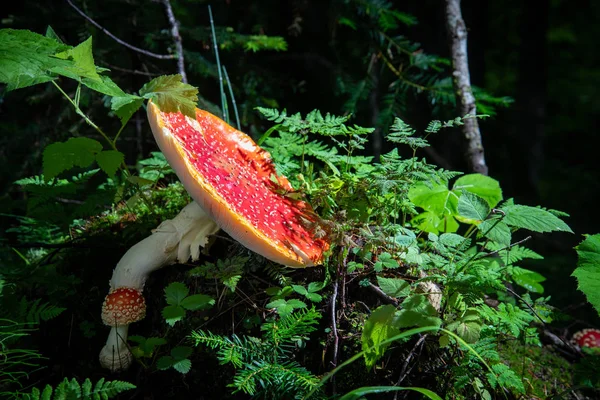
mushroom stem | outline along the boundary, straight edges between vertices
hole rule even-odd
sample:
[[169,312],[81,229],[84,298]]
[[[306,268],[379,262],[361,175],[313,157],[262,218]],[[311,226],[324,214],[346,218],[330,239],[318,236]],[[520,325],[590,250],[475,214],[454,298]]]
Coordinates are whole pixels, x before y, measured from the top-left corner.
[[113,372],[123,371],[127,369],[131,363],[132,359],[132,355],[127,346],[126,341],[128,330],[128,325],[123,325],[125,326],[113,327],[112,326],[106,343],[102,349],[99,356],[99,360],[102,367],[109,369]]
[[[107,344],[102,350],[100,355],[101,365],[114,371],[125,370],[131,364],[131,355],[125,345],[127,337],[127,328],[129,324],[142,318],[145,311],[145,305],[142,298],[134,304],[131,300],[109,300],[111,294],[126,291],[130,297],[140,298],[145,283],[150,273],[164,266],[179,262],[186,262],[191,256],[192,260],[198,260],[200,253],[200,247],[204,247],[208,240],[208,236],[218,231],[219,227],[203,210],[196,202],[191,202],[173,219],[164,221],[155,229],[151,235],[133,246],[125,253],[115,268],[110,283],[110,292],[103,308],[103,318],[112,327]],[[136,320],[128,319],[134,308],[141,311]],[[131,309],[125,309],[128,304]]]
[[208,240],[208,236],[216,232],[219,228],[216,224],[203,210],[196,202],[190,202],[174,219],[164,221],[155,229],[151,235],[130,248],[121,259],[114,270],[110,283],[111,290],[121,287],[134,288],[141,291],[150,273],[166,265],[187,261],[191,256],[193,260],[197,260],[200,254],[199,247],[204,247]]

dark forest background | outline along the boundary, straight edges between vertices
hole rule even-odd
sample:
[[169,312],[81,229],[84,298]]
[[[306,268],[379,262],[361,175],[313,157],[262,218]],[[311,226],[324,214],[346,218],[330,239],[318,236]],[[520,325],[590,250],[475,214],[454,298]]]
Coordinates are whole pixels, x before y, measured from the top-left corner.
[[[395,116],[422,132],[432,119],[448,120],[458,116],[452,84],[449,45],[445,19],[445,2],[438,0],[400,1],[364,0],[171,0],[174,13],[179,22],[188,82],[199,88],[199,106],[219,115],[220,93],[207,6],[211,4],[222,63],[227,67],[240,116],[241,130],[257,138],[273,124],[260,118],[254,107],[269,107],[305,114],[315,109],[338,115],[352,113],[351,123],[375,128],[363,154],[377,157],[391,150],[392,143],[383,140]],[[584,239],[581,235],[600,232],[600,215],[597,205],[600,198],[597,127],[600,123],[600,102],[595,98],[600,86],[600,2],[591,0],[498,0],[492,1],[462,0],[462,11],[468,31],[469,66],[479,112],[490,116],[479,121],[490,176],[500,181],[505,199],[514,198],[516,203],[564,211],[571,216],[565,220],[576,234],[534,234],[528,245],[546,258],[522,264],[546,276],[544,295],[552,295],[552,304],[573,318],[555,324],[566,333],[584,327],[600,326],[597,313],[589,305],[571,275],[578,260],[573,248]],[[78,135],[100,139],[50,83],[9,92],[0,86],[0,239],[10,245],[16,242],[15,236],[5,231],[18,225],[17,216],[27,215],[27,195],[14,181],[42,173],[42,154],[46,145]],[[67,1],[14,1],[0,9],[0,28],[27,29],[43,35],[49,25],[67,45],[76,45],[92,35],[95,63],[110,70],[109,76],[128,93],[134,93],[155,76],[179,73],[176,59],[156,59],[124,47],[80,15]],[[165,9],[159,1],[131,0],[78,1],[73,4],[108,31],[129,44],[159,54],[174,54],[175,49]],[[470,172],[461,130],[449,129],[429,138],[433,146],[416,154],[445,169]],[[125,153],[125,163],[132,167],[158,150],[142,109],[136,113],[119,138],[119,150]],[[81,107],[104,131],[117,132],[121,123],[110,111],[110,102],[85,88],[81,93]],[[60,86],[73,95],[77,83],[62,78]]]

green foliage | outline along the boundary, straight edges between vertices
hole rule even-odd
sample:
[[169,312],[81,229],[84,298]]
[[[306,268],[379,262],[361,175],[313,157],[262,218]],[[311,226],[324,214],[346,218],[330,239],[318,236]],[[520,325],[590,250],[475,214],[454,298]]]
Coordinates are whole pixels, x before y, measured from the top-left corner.
[[180,282],[173,282],[164,289],[166,301],[169,305],[165,307],[162,312],[163,317],[167,323],[171,326],[180,321],[186,316],[186,311],[192,311],[204,309],[212,307],[215,303],[214,299],[207,295],[201,294],[188,295],[189,291],[188,287],[184,284]]
[[125,391],[135,389],[135,386],[127,382],[119,381],[107,381],[103,378],[97,381],[95,385],[87,378],[81,385],[76,379],[68,380],[66,377],[61,383],[54,388],[48,385],[42,390],[35,388],[28,394],[23,394],[21,398],[25,400],[49,400],[72,399],[97,400],[104,400],[113,398]]
[[138,344],[130,349],[132,353],[136,358],[153,358],[156,348],[162,345],[167,344],[167,341],[163,338],[153,337],[146,338],[138,335],[128,336],[128,340]]
[[43,154],[43,166],[44,178],[48,181],[57,176],[61,173],[74,167],[88,168],[95,160],[102,170],[109,176],[114,176],[117,170],[124,161],[124,155],[118,151],[112,150],[102,151],[102,146],[98,141],[83,137],[71,138],[65,142],[56,142],[46,147]]
[[161,370],[165,370],[170,368],[174,369],[182,374],[186,374],[191,370],[192,364],[188,357],[192,354],[193,350],[192,348],[185,346],[179,346],[172,349],[169,355],[160,357],[157,362],[157,368]]
[[242,277],[244,267],[249,258],[247,257],[236,256],[222,260],[217,260],[217,264],[208,262],[201,265],[190,270],[188,274],[193,277],[201,277],[211,279],[216,279],[222,282],[231,292],[235,292],[237,285]]
[[234,388],[236,392],[240,391],[250,395],[267,395],[271,398],[302,398],[309,392],[318,389],[319,380],[296,361],[291,361],[294,349],[308,339],[308,335],[316,329],[316,325],[321,315],[313,308],[298,311],[264,323],[261,327],[263,334],[261,338],[246,336],[241,337],[234,335],[230,337],[222,336],[206,331],[199,330],[192,333],[192,338],[198,346],[202,344],[217,351],[217,357],[221,364],[232,364],[236,369],[236,373],[230,386]]
[[140,96],[146,99],[152,99],[163,112],[182,112],[183,114],[195,119],[195,109],[198,99],[197,95],[198,89],[188,84],[183,83],[181,75],[175,75],[161,76],[154,79],[143,86],[140,90]]
[[600,315],[600,234],[589,236],[576,247],[577,253],[579,258],[577,268],[573,271],[572,276],[576,277],[578,282],[578,289],[582,291],[586,296],[588,300]]

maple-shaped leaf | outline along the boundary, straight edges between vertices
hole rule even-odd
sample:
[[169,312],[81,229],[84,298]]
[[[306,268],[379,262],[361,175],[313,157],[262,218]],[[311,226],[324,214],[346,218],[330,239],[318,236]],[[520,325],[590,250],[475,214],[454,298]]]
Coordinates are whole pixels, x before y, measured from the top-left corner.
[[181,74],[161,76],[154,79],[143,86],[140,91],[140,95],[146,99],[150,99],[156,103],[161,111],[166,112],[181,112],[185,115],[195,119],[195,109],[198,98],[198,89],[181,81]]

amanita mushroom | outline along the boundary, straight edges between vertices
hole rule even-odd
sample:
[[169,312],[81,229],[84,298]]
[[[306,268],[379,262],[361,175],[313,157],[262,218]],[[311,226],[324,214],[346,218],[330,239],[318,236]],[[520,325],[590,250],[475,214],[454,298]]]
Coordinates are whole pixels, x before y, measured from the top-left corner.
[[199,258],[199,248],[205,246],[209,235],[214,234],[219,228],[196,203],[192,202],[182,209],[180,213],[173,219],[164,221],[153,231],[152,235],[146,238],[129,249],[117,264],[110,281],[110,291],[105,300],[102,310],[102,318],[105,324],[112,327],[106,344],[101,351],[99,358],[102,366],[113,371],[120,371],[128,368],[132,360],[132,356],[126,345],[128,325],[141,319],[145,316],[146,306],[142,293],[145,282],[151,272],[164,266],[178,262],[185,262],[191,257],[193,261]]
[[[195,202],[190,204],[174,220],[163,222],[152,235],[131,248],[118,263],[111,280],[111,293],[104,304],[109,313],[117,313],[110,298],[113,293],[129,293],[127,297],[120,300],[124,306],[139,307],[140,315],[143,302],[126,290],[137,290],[140,297],[145,280],[151,271],[176,261],[184,262],[190,257],[197,259],[199,245],[204,245],[206,237],[220,228],[251,250],[271,260],[288,266],[307,267],[322,263],[324,252],[329,249],[329,243],[323,235],[315,235],[314,231],[323,231],[319,226],[320,220],[308,203],[285,195],[294,189],[286,178],[278,175],[269,154],[254,143],[249,137],[208,112],[196,109],[196,120],[177,112],[162,112],[153,102],[148,103],[148,115],[151,128],[161,150]],[[125,345],[128,325],[134,318],[117,319],[109,316],[105,320],[112,328],[106,345],[101,352],[100,359],[103,366],[114,371],[128,368],[132,356]]]
[[246,247],[271,260],[288,266],[303,267],[317,265],[322,262],[324,253],[330,247],[327,239],[314,234],[316,228],[319,224],[319,218],[308,203],[290,198],[286,194],[294,189],[286,178],[278,175],[269,154],[254,143],[251,138],[208,112],[196,109],[196,120],[188,117],[179,112],[162,112],[154,102],[149,102],[147,110],[152,132],[162,152],[190,195],[223,230]]
[[571,342],[581,348],[583,347],[594,348],[600,348],[600,330],[588,328],[589,329],[584,329],[574,334],[572,338],[571,337]]

